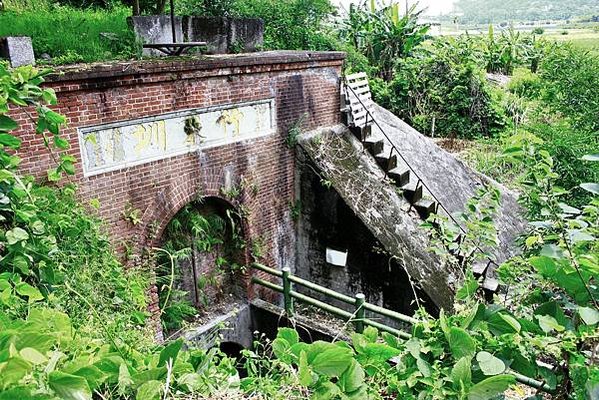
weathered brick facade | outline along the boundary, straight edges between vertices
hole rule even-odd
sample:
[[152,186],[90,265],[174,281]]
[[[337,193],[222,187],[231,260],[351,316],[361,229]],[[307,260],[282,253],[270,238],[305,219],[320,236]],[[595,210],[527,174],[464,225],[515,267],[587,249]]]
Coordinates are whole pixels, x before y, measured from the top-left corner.
[[[199,195],[221,197],[225,173],[239,185],[242,180],[259,190],[243,190],[234,205],[248,212],[244,230],[248,240],[260,238],[266,245],[264,262],[277,267],[293,265],[295,254],[295,236],[290,206],[294,201],[294,156],[284,142],[289,126],[306,114],[304,125],[307,129],[339,123],[339,79],[343,58],[343,53],[269,52],[245,55],[212,57],[191,60],[143,61],[64,68],[63,73],[51,76],[47,85],[57,91],[59,103],[55,110],[67,116],[68,126],[62,132],[71,144],[70,154],[81,160],[77,128],[128,120],[180,110],[274,98],[276,107],[277,134],[142,164],[84,178],[80,163],[73,181],[79,185],[81,197],[85,200],[96,199],[100,201],[100,216],[105,220],[114,243],[122,249],[125,244],[137,249],[158,244],[162,230],[179,209]],[[24,172],[42,178],[53,163],[31,120],[22,112],[11,115],[21,124],[18,133],[23,142],[20,152]],[[141,211],[141,222],[135,226],[122,217],[127,203]]]

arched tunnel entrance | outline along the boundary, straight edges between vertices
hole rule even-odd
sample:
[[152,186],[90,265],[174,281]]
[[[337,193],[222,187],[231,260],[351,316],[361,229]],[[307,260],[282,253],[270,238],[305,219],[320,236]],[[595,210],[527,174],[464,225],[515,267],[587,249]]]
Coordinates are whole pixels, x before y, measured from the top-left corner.
[[161,248],[157,260],[157,282],[163,328],[168,335],[172,335],[189,323],[198,322],[201,317],[207,314],[223,311],[226,307],[247,295],[244,278],[246,262],[246,243],[241,222],[241,216],[229,202],[217,197],[206,197],[187,204],[173,217],[165,229],[161,239]]

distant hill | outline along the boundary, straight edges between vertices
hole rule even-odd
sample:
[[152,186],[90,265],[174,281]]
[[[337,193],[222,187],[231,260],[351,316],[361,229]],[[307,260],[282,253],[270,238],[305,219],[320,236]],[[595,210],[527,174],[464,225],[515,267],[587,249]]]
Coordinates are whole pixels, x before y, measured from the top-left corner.
[[504,21],[514,21],[559,20],[565,20],[580,16],[586,16],[599,15],[599,0],[483,0],[458,0],[454,6],[455,12],[464,14],[460,19],[463,22],[488,23],[492,22],[496,23]]

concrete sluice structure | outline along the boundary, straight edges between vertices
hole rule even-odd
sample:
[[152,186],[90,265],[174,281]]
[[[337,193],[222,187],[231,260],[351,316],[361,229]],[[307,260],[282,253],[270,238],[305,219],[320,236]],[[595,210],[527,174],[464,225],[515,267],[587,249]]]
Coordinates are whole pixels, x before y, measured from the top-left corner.
[[[166,226],[183,207],[202,198],[220,199],[242,215],[241,230],[247,245],[239,258],[246,266],[255,261],[279,269],[289,267],[294,274],[350,296],[363,292],[368,302],[409,314],[414,310],[415,293],[432,312],[442,307],[450,310],[454,292],[462,277],[459,271],[452,271],[428,249],[428,238],[414,209],[385,178],[379,163],[341,122],[340,89],[344,53],[334,52],[280,51],[272,52],[94,64],[62,67],[44,85],[57,91],[58,105],[52,108],[68,118],[64,136],[72,146],[66,152],[77,159],[74,178],[82,201],[99,200],[99,215],[106,223],[110,238],[130,266],[147,262],[144,250],[160,246]],[[460,211],[477,187],[493,182],[476,173],[385,110],[376,107],[376,115],[403,153],[452,211]],[[240,293],[224,312],[184,336],[210,347],[222,324],[229,321],[232,328],[221,331],[222,340],[249,346],[254,330],[270,331],[280,323],[281,296],[271,290],[250,283],[251,275],[274,281],[268,274],[250,269],[235,283]],[[53,162],[33,124],[23,109],[10,114],[21,125],[16,133],[23,143],[19,153],[22,171],[42,179]],[[511,241],[523,226],[513,193],[501,187],[503,205],[497,220],[501,242],[496,254],[499,260],[515,253]],[[152,320],[159,340],[163,340],[157,286],[150,292]],[[312,336],[327,337],[326,329],[313,329]],[[209,271],[212,265],[204,265],[200,271]],[[251,250],[260,244],[260,255]],[[300,146],[289,146],[298,138]],[[140,218],[127,218],[133,212]]]

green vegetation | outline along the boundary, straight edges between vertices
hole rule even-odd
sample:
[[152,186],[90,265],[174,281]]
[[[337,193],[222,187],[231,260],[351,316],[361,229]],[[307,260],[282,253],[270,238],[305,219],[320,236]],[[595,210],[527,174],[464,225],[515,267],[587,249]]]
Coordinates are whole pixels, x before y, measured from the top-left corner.
[[44,1],[38,1],[34,7],[21,10],[17,9],[13,11],[7,3],[7,11],[0,12],[0,36],[22,35],[31,36],[36,58],[42,62],[46,61],[42,54],[49,56],[53,64],[69,64],[81,62],[92,62],[102,60],[127,59],[138,57],[141,53],[141,47],[136,43],[134,35],[127,25],[126,19],[131,13],[130,9],[122,6],[116,6],[109,9],[78,9],[54,4]]
[[509,21],[565,20],[577,17],[591,15],[599,15],[599,7],[596,1],[592,0],[572,0],[568,2],[567,7],[560,0],[458,0],[454,6],[456,11],[463,14],[459,19],[465,22],[486,23],[497,23]]

